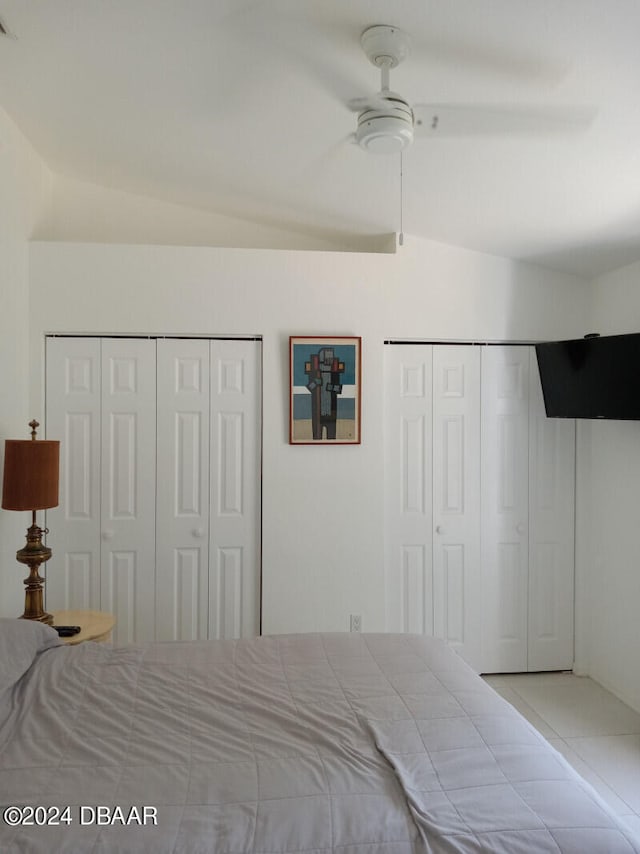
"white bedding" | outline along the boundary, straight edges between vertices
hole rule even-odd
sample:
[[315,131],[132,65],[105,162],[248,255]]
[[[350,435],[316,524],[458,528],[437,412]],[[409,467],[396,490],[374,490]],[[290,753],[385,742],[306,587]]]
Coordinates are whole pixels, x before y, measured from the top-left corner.
[[[0,819],[0,851],[15,854],[69,852],[210,854],[289,853],[390,854],[468,852],[596,854],[640,852],[640,844],[591,789],[527,722],[439,640],[407,635],[302,635],[200,643],[170,643],[120,649],[91,643],[61,647],[52,629],[25,621],[0,620],[0,801],[5,819]],[[13,828],[6,821],[33,821]]]

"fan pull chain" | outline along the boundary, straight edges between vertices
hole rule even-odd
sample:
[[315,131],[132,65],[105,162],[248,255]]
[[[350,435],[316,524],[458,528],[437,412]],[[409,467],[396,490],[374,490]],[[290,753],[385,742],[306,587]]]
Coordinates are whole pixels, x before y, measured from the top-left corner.
[[401,150],[400,155],[400,228],[398,241],[400,246],[403,246],[404,242],[403,223],[403,155]]

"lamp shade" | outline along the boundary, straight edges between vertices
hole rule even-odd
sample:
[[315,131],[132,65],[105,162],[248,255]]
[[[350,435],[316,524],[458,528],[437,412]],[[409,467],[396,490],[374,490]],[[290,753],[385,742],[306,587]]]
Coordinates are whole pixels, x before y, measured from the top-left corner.
[[2,508],[10,510],[38,510],[58,506],[59,467],[59,452],[60,442],[56,440],[6,440],[3,485]]

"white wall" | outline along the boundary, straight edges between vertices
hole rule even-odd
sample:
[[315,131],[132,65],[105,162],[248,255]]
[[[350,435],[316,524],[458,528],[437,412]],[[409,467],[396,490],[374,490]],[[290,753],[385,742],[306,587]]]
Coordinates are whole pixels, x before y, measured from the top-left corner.
[[[0,108],[0,472],[4,461],[4,439],[9,438],[29,438],[28,423],[33,415],[38,416],[40,410],[29,410],[28,240],[47,211],[50,187],[50,173],[7,115]],[[0,510],[0,551],[2,612],[8,615],[21,614],[24,609],[24,588],[22,581],[28,571],[15,561],[15,552],[24,545],[26,528],[31,524],[29,514],[19,514]]]
[[53,176],[50,214],[40,222],[34,239],[52,241],[180,245],[187,246],[215,246],[315,250],[393,251],[393,235],[384,236],[346,235],[328,231],[320,236],[292,221],[288,228],[261,220],[243,220],[227,215],[193,208],[72,179],[57,174]]
[[[517,340],[582,335],[587,327],[589,297],[579,279],[439,244],[408,238],[396,255],[142,246],[36,243],[31,246],[31,331],[33,370],[32,406],[41,406],[43,337],[45,332],[205,334],[260,334],[264,341],[263,558],[263,626],[265,631],[347,630],[349,613],[362,614],[364,631],[384,630],[383,569],[383,342],[386,337],[475,340]],[[363,336],[363,373],[362,442],[361,446],[317,447],[288,445],[288,335],[350,334]]]
[[[640,422],[590,421],[581,423],[583,457],[581,461],[586,484],[578,493],[584,509],[577,531],[585,577],[582,613],[585,625],[584,671],[640,711],[640,557]],[[640,331],[640,264],[635,264],[599,278],[593,282],[591,329],[605,335]]]

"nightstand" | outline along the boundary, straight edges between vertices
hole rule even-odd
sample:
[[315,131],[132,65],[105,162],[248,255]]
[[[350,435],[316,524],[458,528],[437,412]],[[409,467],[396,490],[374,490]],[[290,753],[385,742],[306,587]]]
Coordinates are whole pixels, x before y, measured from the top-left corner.
[[65,611],[53,611],[54,625],[76,625],[81,627],[81,632],[71,637],[59,638],[62,642],[72,645],[81,643],[85,641],[106,642],[111,641],[111,633],[115,624],[115,617],[111,614],[98,611],[84,610],[69,610]]

